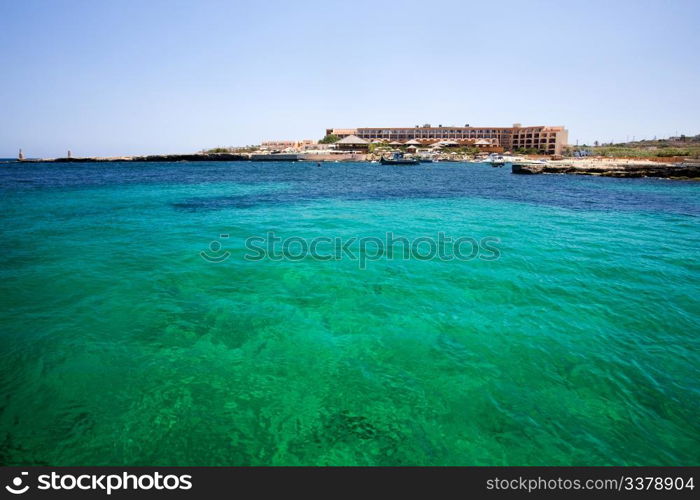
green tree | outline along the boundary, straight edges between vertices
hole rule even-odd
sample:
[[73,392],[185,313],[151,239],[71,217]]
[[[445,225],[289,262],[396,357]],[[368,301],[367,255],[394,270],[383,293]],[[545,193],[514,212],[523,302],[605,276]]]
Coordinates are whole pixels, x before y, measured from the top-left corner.
[[321,144],[331,144],[336,142],[341,139],[340,138],[340,137],[334,134],[331,134],[327,135],[318,142]]
[[374,153],[374,152],[383,148],[387,148],[389,147],[387,142],[383,142],[381,143],[370,143],[369,145],[368,152],[370,153]]

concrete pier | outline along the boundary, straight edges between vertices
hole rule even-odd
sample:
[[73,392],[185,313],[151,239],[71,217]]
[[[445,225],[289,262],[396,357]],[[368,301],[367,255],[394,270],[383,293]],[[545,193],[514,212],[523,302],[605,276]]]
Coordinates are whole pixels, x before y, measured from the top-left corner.
[[276,154],[252,154],[250,158],[251,161],[298,161],[302,158],[300,154],[289,154],[280,153]]

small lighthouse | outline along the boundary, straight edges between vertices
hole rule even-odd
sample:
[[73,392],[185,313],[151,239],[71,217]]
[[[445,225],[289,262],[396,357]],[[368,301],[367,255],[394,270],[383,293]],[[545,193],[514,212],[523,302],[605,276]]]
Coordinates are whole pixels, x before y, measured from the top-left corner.
[[21,148],[19,149],[18,160],[24,160],[24,155],[22,150]]
[[71,150],[68,150],[67,153],[67,158],[71,158],[72,157],[71,152]]

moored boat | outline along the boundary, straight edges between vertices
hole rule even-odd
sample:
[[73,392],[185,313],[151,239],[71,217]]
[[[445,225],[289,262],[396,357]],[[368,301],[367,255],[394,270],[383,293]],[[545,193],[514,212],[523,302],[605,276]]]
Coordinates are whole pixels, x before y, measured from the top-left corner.
[[420,160],[416,159],[408,158],[404,157],[403,153],[394,153],[391,159],[387,159],[382,156],[380,159],[380,163],[383,165],[416,165],[420,163]]
[[506,162],[505,158],[501,155],[491,153],[487,158],[485,162],[489,164],[493,167],[500,167],[504,166]]

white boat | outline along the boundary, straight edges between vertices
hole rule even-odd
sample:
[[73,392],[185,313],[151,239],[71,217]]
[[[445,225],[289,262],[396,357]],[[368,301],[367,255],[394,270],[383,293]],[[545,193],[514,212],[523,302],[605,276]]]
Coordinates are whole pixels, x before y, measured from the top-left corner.
[[506,159],[501,155],[493,153],[492,152],[484,161],[484,162],[489,164],[493,167],[501,167],[506,164]]

